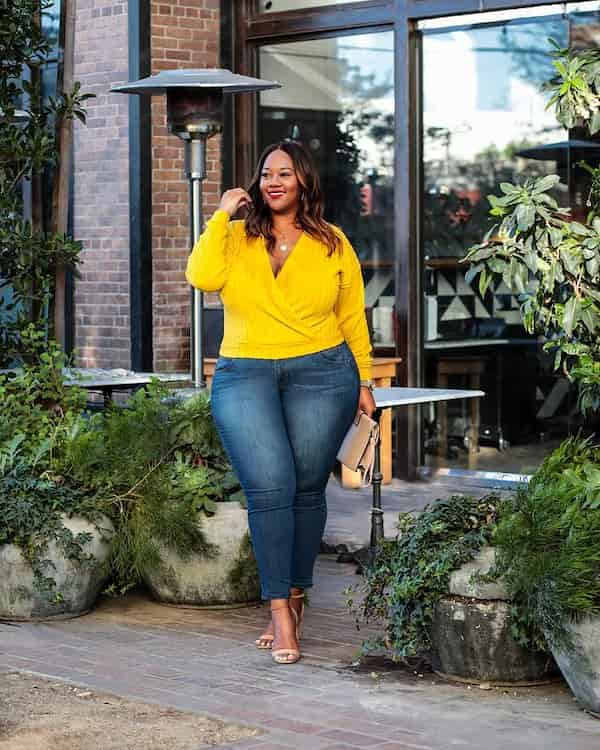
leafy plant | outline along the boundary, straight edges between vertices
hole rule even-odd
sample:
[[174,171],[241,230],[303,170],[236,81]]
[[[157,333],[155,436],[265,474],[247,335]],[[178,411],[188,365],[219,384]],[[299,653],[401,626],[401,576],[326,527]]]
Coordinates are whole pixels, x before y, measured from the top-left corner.
[[[521,185],[501,183],[502,196],[490,195],[491,215],[501,221],[489,230],[482,242],[470,247],[464,260],[472,265],[466,276],[469,282],[479,275],[479,293],[484,294],[493,279],[500,279],[519,296],[523,324],[528,332],[546,337],[545,350],[554,352],[554,365],[572,380],[583,385],[579,399],[579,409],[586,413],[600,402],[600,379],[596,364],[600,362],[600,218],[592,209],[586,225],[570,220],[570,211],[560,207],[550,193],[560,180],[556,174],[537,179],[530,179]],[[557,77],[544,86],[554,92],[548,106],[555,105],[557,118],[566,128],[580,121],[596,132],[600,127],[598,87],[600,83],[600,53],[596,50],[573,54],[553,43]]]
[[600,361],[594,359],[588,354],[582,354],[579,359],[578,363],[572,368],[571,373],[573,379],[577,381],[579,386],[579,392],[578,407],[583,414],[600,411]]
[[[83,389],[65,386],[63,372],[69,361],[57,345],[52,343],[40,353],[33,364],[24,364],[22,368],[12,372],[0,373],[0,448],[4,453],[5,457],[17,449],[21,460],[29,462],[40,471],[52,468],[54,457],[63,450],[64,444],[82,425],[82,412],[86,399]],[[24,331],[28,338],[37,345],[40,335],[32,326]]]
[[497,572],[502,576],[513,602],[513,636],[522,644],[544,649],[549,645],[568,648],[572,645],[565,624],[570,620],[600,614],[600,448],[587,439],[575,437],[566,440],[546,459],[525,488],[518,492],[500,521],[494,536]]
[[[199,513],[214,514],[217,502],[244,499],[219,440],[205,393],[186,401],[173,400],[162,384],[154,383],[147,392],[137,391],[123,408],[116,406],[104,414],[85,415],[85,394],[79,387],[65,387],[63,373],[69,361],[55,344],[19,370],[0,375],[0,544],[16,543],[32,566],[37,589],[55,597],[54,583],[45,553],[53,540],[69,558],[85,563],[84,545],[88,537],[71,535],[60,518],[76,514],[95,520],[108,515],[115,527],[110,556],[113,591],[124,592],[140,580],[145,570],[161,566],[160,544],[175,550],[184,558],[195,552],[209,556],[215,551],[207,544],[199,524]],[[43,340],[39,333],[31,327],[33,347]]]
[[600,130],[600,52],[596,49],[590,49],[574,53],[567,48],[563,48],[555,40],[551,39],[553,64],[558,74],[551,80],[544,84],[543,88],[551,91],[552,95],[546,108],[554,106],[557,121],[564,127],[569,129],[580,123],[586,124],[592,135]]
[[67,447],[62,471],[67,475],[93,489],[98,507],[104,507],[116,526],[112,552],[113,591],[124,592],[142,580],[145,571],[161,566],[160,545],[166,545],[185,559],[194,553],[209,555],[215,551],[205,541],[200,522],[200,513],[214,514],[217,502],[236,499],[240,485],[233,476],[211,417],[208,399],[204,393],[185,401],[173,400],[162,385],[155,383],[145,392],[140,390],[128,400],[125,408],[114,407],[106,413],[94,415],[88,422],[86,428],[77,432]]
[[[94,95],[81,92],[78,82],[70,92],[59,92],[56,98],[43,99],[40,81],[42,67],[50,54],[50,45],[40,28],[39,17],[53,4],[47,0],[15,0],[3,6],[0,28],[0,171],[0,368],[26,356],[32,357],[22,332],[32,323],[47,341],[53,337],[53,307],[56,273],[59,268],[75,271],[82,245],[63,234],[52,234],[40,219],[24,219],[22,181],[33,181],[41,194],[43,178],[58,164],[59,151],[55,133],[60,122],[76,119],[85,122],[84,102]],[[25,124],[13,121],[16,109],[22,109],[28,116]]]
[[[398,525],[399,534],[395,540],[384,541],[380,547],[374,563],[366,572],[363,584],[348,590],[349,605],[357,617],[357,623],[383,622],[385,636],[364,642],[365,652],[383,646],[391,651],[394,658],[404,658],[422,654],[430,649],[429,630],[436,602],[447,593],[450,575],[463,564],[472,559],[485,544],[489,543],[503,502],[496,495],[489,495],[481,499],[455,495],[447,499],[432,503],[416,517],[408,513],[400,513]],[[359,602],[354,602],[357,594],[361,597]]]
[[0,527],[0,545],[16,544],[32,568],[36,589],[53,601],[60,601],[60,594],[55,591],[55,581],[51,573],[54,564],[46,556],[49,543],[55,543],[68,560],[74,561],[83,566],[90,563],[92,559],[85,551],[85,544],[93,538],[86,532],[74,534],[63,524],[62,517],[76,515],[84,517],[101,527],[101,516],[84,488],[67,483],[60,477],[55,477],[49,471],[38,475],[31,470],[36,466],[24,459],[14,445],[9,447],[9,452],[0,452],[0,513],[2,520]]
[[[62,373],[69,360],[55,344],[41,352],[33,365],[25,363],[21,369],[12,373],[0,374],[0,544],[16,544],[32,567],[36,588],[54,601],[59,598],[51,572],[52,564],[46,556],[49,543],[55,543],[69,559],[83,565],[90,561],[83,545],[90,539],[87,534],[74,535],[62,522],[62,516],[81,515],[94,522],[100,521],[100,514],[86,485],[71,481],[57,470],[57,463],[67,444],[84,425],[83,407],[85,403],[85,392],[75,387],[65,388]],[[40,335],[33,326],[24,331],[34,347],[40,343]]]
[[[479,274],[479,293],[485,293],[494,277],[501,277],[505,284],[520,295],[523,323],[528,333],[539,332],[548,337],[544,349],[555,351],[555,368],[563,364],[567,375],[585,355],[600,361],[600,289],[600,217],[594,219],[590,227],[567,221],[568,211],[560,208],[548,192],[560,181],[557,175],[551,175],[516,186],[506,183],[501,184],[502,197],[490,196],[491,214],[503,220],[490,230],[482,243],[469,249],[466,259],[472,264],[465,277],[470,281]],[[537,284],[530,284],[530,276],[535,276]]]

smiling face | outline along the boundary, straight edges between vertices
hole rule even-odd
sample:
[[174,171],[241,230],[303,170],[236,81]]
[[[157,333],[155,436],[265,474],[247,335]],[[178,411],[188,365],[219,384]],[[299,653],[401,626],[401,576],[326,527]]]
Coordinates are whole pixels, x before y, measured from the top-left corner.
[[260,177],[260,190],[264,201],[273,213],[289,213],[297,211],[301,186],[297,178],[292,159],[288,154],[278,149],[269,154],[264,162]]

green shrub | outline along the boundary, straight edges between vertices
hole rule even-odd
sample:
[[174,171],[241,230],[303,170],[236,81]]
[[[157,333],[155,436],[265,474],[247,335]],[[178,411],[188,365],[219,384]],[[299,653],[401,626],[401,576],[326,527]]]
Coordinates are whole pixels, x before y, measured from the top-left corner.
[[200,511],[209,516],[215,512],[217,502],[242,499],[239,485],[232,472],[212,419],[207,393],[202,392],[187,401],[172,399],[164,387],[157,383],[131,396],[124,408],[116,406],[91,418],[84,429],[75,433],[66,448],[61,472],[95,491],[97,506],[104,509],[116,526],[111,555],[113,583],[111,591],[124,592],[141,581],[146,570],[155,569],[161,565],[159,543],[168,547],[185,559],[192,554],[210,555],[215,551],[208,545],[202,532]]
[[41,352],[33,364],[25,364],[22,369],[14,373],[0,374],[0,545],[16,544],[32,567],[36,588],[54,601],[59,598],[52,575],[52,564],[45,556],[49,543],[55,542],[68,559],[84,564],[90,561],[83,546],[90,539],[88,534],[73,535],[62,523],[61,516],[81,515],[94,523],[99,520],[99,512],[89,487],[60,472],[58,465],[66,446],[85,425],[82,409],[85,402],[85,394],[77,388],[64,388],[62,374],[67,361],[63,353],[54,345]]
[[525,488],[516,494],[499,523],[493,539],[497,549],[497,572],[502,575],[513,602],[513,635],[519,643],[545,649],[550,645],[567,647],[571,644],[564,623],[590,615],[600,614],[600,449],[588,439],[568,438],[546,459]]
[[56,597],[49,561],[44,557],[48,544],[55,540],[67,557],[83,563],[87,561],[83,546],[88,539],[86,535],[73,536],[62,523],[61,516],[81,515],[94,522],[107,515],[115,527],[110,556],[111,591],[124,592],[141,581],[144,571],[161,566],[159,541],[185,558],[194,553],[209,555],[215,551],[206,543],[198,518],[215,513],[218,501],[245,501],[214,426],[206,392],[182,402],[172,398],[164,387],[156,383],[130,397],[125,407],[115,406],[103,413],[90,416],[84,412],[85,392],[76,387],[65,388],[62,373],[69,362],[55,344],[17,372],[0,375],[0,544],[16,543],[33,568],[37,589]]
[[[397,539],[383,542],[379,549],[373,566],[366,571],[363,585],[349,590],[349,605],[357,616],[357,622],[382,622],[384,630],[383,637],[367,640],[363,646],[364,653],[382,647],[390,650],[394,658],[411,657],[428,651],[430,647],[429,627],[431,623],[436,602],[447,593],[451,573],[465,563],[474,558],[479,550],[489,542],[503,502],[495,495],[489,495],[481,499],[465,496],[454,496],[431,504],[418,516],[401,512],[398,525],[399,533]],[[353,601],[357,593],[362,597],[359,603]]]

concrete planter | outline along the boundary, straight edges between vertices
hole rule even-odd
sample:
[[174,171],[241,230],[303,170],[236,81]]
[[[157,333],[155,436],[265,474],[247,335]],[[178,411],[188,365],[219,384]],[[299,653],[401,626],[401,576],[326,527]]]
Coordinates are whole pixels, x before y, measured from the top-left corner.
[[200,521],[207,542],[215,548],[215,554],[208,556],[195,555],[185,560],[171,550],[161,545],[160,549],[164,564],[160,570],[148,571],[145,576],[145,581],[155,597],[163,603],[191,606],[217,606],[241,604],[260,599],[260,589],[257,568],[250,541],[246,510],[236,502],[218,504],[216,513],[211,518],[202,514]]
[[450,580],[449,595],[437,603],[431,630],[433,666],[436,671],[444,676],[461,681],[515,685],[545,682],[556,672],[553,660],[546,655],[521,648],[511,636],[510,601],[502,582],[480,583],[471,580],[474,573],[486,574],[494,564],[494,550],[490,547],[483,548],[476,558],[453,573]]
[[587,711],[600,718],[600,617],[586,619],[576,623],[572,622],[568,627],[575,647],[567,652],[552,648],[553,655],[564,677],[580,705]]
[[98,525],[101,530],[82,517],[62,517],[63,525],[75,535],[88,531],[94,538],[84,546],[85,553],[95,558],[93,563],[80,563],[69,560],[55,542],[50,543],[44,555],[55,566],[49,568],[45,574],[55,579],[56,585],[53,595],[49,596],[38,591],[34,585],[34,576],[30,565],[16,545],[4,545],[0,547],[0,618],[18,621],[61,619],[82,615],[92,608],[106,580],[105,563],[108,557],[110,541],[113,531],[112,524],[105,517]]

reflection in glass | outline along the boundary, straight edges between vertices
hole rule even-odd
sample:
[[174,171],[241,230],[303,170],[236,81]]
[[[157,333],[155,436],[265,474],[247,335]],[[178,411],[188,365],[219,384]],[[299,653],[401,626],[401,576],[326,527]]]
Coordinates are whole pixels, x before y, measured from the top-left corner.
[[260,49],[260,76],[283,83],[281,89],[261,93],[259,113],[259,148],[288,137],[301,141],[311,149],[320,170],[325,196],[326,218],[342,228],[355,248],[362,264],[366,288],[366,305],[375,347],[394,349],[393,323],[394,289],[393,274],[393,147],[394,141],[393,32],[374,33],[267,46]]
[[447,405],[431,411],[425,421],[425,461],[435,466],[531,473],[554,444],[577,429],[581,422],[573,411],[575,396],[566,381],[554,373],[552,359],[541,350],[541,342],[526,333],[521,322],[519,299],[500,280],[482,298],[476,282],[468,283],[460,260],[469,246],[481,240],[491,224],[487,194],[498,194],[500,182],[520,183],[529,178],[557,172],[562,177],[555,196],[561,205],[572,206],[574,218],[585,218],[586,174],[576,163],[583,155],[597,162],[598,149],[588,136],[559,128],[540,85],[553,76],[550,36],[566,47],[570,39],[597,36],[598,26],[574,33],[575,26],[561,15],[542,18],[428,32],[423,35],[423,221],[425,385],[480,388],[487,393],[480,403]]
[[[566,41],[564,23],[553,19],[539,21],[427,34],[423,39],[424,79],[424,142],[423,146],[425,179],[424,210],[424,248],[426,260],[445,257],[460,259],[468,246],[480,240],[489,226],[487,195],[498,190],[498,185],[504,181],[513,182],[554,172],[556,163],[549,157],[541,160],[523,158],[521,151],[567,138],[566,132],[558,126],[551,111],[545,111],[546,99],[538,87],[553,74],[548,41],[549,36]],[[562,201],[567,203],[565,178]]]
[[48,42],[50,48],[48,56],[48,60],[56,60],[59,56],[59,31],[61,4],[61,0],[54,0],[42,11],[42,28],[44,35]]

